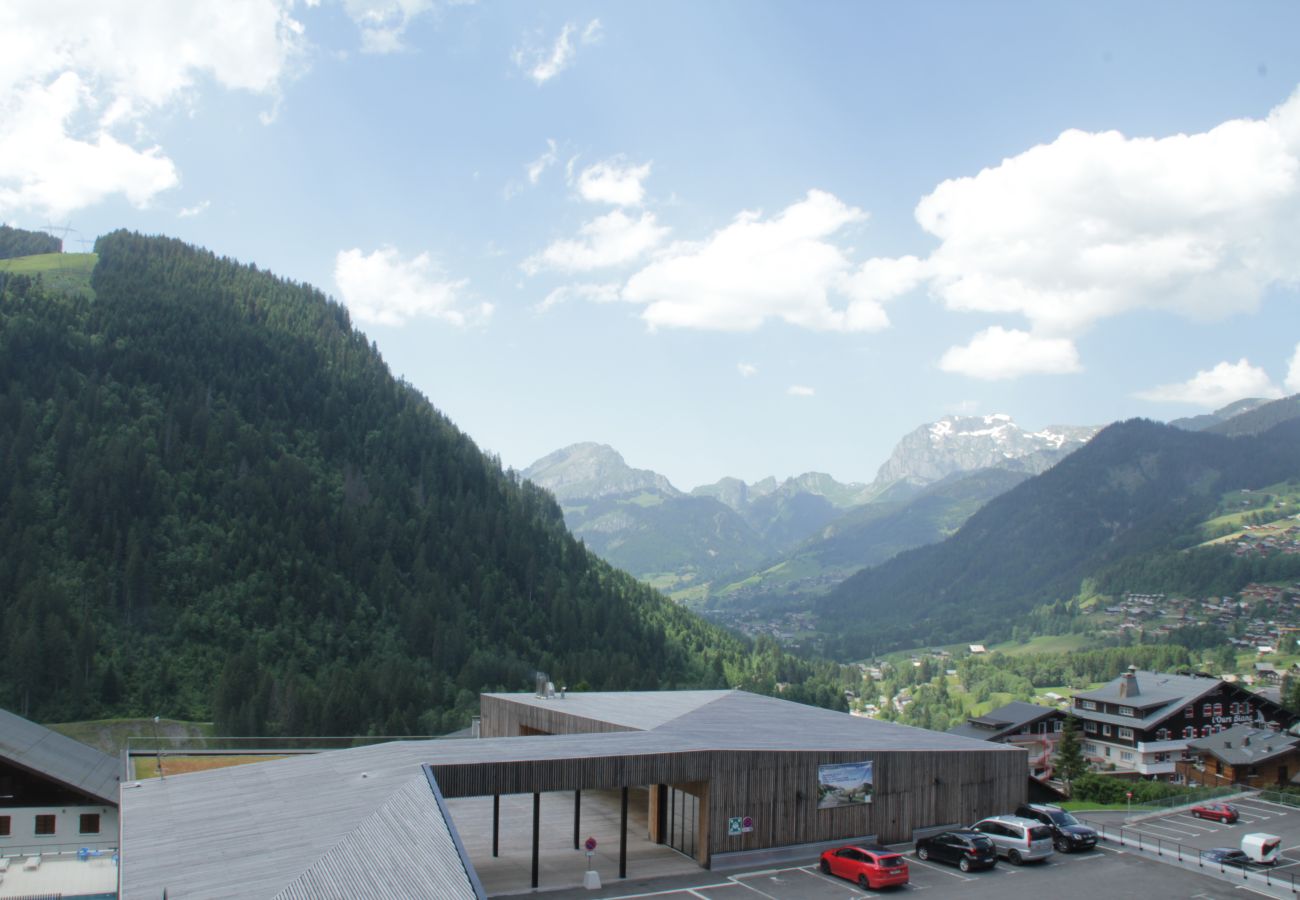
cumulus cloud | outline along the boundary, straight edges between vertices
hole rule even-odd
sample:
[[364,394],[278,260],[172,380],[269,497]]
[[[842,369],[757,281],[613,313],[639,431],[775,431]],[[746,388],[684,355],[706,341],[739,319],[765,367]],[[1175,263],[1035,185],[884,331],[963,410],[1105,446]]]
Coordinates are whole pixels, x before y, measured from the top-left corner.
[[1211,369],[1198,371],[1194,376],[1185,382],[1163,385],[1137,393],[1138,398],[1152,401],[1195,405],[1211,409],[1220,408],[1241,399],[1252,397],[1275,398],[1283,395],[1262,368],[1251,365],[1247,359],[1243,358],[1236,363],[1222,362]]
[[811,397],[815,395],[815,389],[811,387],[802,385],[791,385],[786,389],[786,394],[790,396],[803,397]]
[[979,333],[965,347],[954,347],[945,352],[938,365],[943,371],[986,380],[1015,378],[1032,373],[1066,374],[1080,371],[1081,367],[1076,347],[1070,339],[1040,337],[1024,331],[993,326]]
[[[1229,121],[1201,134],[1130,138],[1116,132],[1090,133],[1074,130],[971,176],[944,181],[917,205],[916,220],[941,243],[924,263],[931,290],[952,310],[1024,316],[1037,339],[1072,339],[1101,319],[1150,308],[1204,321],[1254,310],[1266,288],[1300,282],[1300,151],[1300,96],[1298,92],[1262,119]],[[1047,366],[1060,365],[1059,352],[1044,355]]]
[[[623,291],[624,300],[644,305],[643,318],[653,327],[665,326],[737,331],[753,330],[772,318],[812,329],[871,330],[888,324],[881,302],[897,293],[912,278],[903,272],[910,264],[899,260],[881,264],[875,272],[855,269],[840,247],[830,240],[842,227],[865,220],[865,212],[848,206],[829,193],[813,190],[803,199],[766,220],[759,212],[745,212],[700,243],[679,242],[666,248],[653,261],[630,278]],[[842,296],[842,306],[832,305],[832,295]]]
[[402,38],[411,21],[424,14],[432,12],[434,8],[433,0],[344,0],[344,10],[361,32],[362,52],[382,54],[397,52],[405,49]]
[[627,264],[636,261],[662,242],[670,230],[658,224],[653,213],[642,213],[639,219],[633,219],[619,209],[584,224],[579,230],[579,238],[558,240],[525,261],[522,266],[529,275],[547,269],[568,272],[578,272]]
[[181,4],[165,0],[106,0],[89,6],[64,0],[11,0],[0,5],[0,33],[6,37],[0,60],[0,217],[21,212],[58,217],[118,194],[139,207],[179,182],[175,166],[161,148],[140,137],[146,116],[176,101],[193,101],[200,79],[210,78],[222,88],[247,91],[273,98],[303,49],[302,25],[290,15],[292,0],[198,0]]
[[1300,344],[1297,344],[1296,348],[1290,360],[1287,374],[1285,378],[1284,385],[1287,391],[1291,393],[1300,393]]
[[565,23],[556,39],[548,46],[539,46],[534,42],[514,51],[513,59],[517,67],[538,85],[543,85],[569,67],[575,58],[578,46],[598,43],[602,36],[602,28],[598,19],[594,19],[580,29],[576,23]]
[[620,285],[616,283],[587,283],[585,284],[565,285],[554,289],[535,307],[535,311],[541,313],[570,300],[579,299],[599,303],[618,302]]
[[584,200],[623,206],[640,206],[644,197],[643,181],[650,175],[651,163],[632,165],[620,157],[597,163],[582,170],[576,180],[576,188]]
[[485,320],[493,312],[490,304],[473,305],[463,296],[467,280],[450,280],[426,252],[405,260],[394,247],[384,247],[367,255],[356,248],[337,252],[334,276],[344,303],[358,320],[386,325],[401,325],[414,318],[433,318],[461,326]]
[[755,365],[745,362],[741,362],[737,364],[737,370],[742,377],[747,378],[753,377],[758,373],[758,369]]

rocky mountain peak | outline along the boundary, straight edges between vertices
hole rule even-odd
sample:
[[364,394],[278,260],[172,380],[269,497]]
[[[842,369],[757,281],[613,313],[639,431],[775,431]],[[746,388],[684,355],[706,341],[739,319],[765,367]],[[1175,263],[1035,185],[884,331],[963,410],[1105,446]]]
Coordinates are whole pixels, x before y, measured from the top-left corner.
[[560,502],[583,498],[597,498],[648,491],[669,496],[680,496],[681,492],[674,488],[665,476],[652,471],[629,467],[621,454],[608,445],[591,442],[582,442],[557,450],[534,463],[521,473],[526,478],[554,493]]

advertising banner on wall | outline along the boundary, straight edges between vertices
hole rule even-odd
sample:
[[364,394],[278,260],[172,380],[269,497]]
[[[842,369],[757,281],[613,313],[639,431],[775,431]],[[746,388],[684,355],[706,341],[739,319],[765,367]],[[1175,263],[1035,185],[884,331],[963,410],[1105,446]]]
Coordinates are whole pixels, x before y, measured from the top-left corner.
[[820,766],[818,770],[818,809],[823,809],[871,803],[873,791],[873,763],[869,761],[856,763],[849,763]]

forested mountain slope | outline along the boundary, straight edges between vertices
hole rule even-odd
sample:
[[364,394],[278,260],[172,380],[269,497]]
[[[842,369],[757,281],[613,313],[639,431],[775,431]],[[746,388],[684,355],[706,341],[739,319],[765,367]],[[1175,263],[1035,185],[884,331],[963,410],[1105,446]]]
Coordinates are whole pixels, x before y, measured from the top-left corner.
[[222,732],[276,734],[431,733],[462,725],[483,688],[525,689],[537,667],[569,685],[605,689],[745,685],[761,691],[791,680],[794,698],[842,704],[838,688],[769,645],[754,651],[598,560],[567,532],[552,496],[498,466],[411,387],[395,379],[344,310],[321,293],[169,239],[119,232],[99,238],[93,294],[51,293],[38,279],[0,274],[0,703],[37,719],[56,720],[138,714],[215,719]]
[[[1157,574],[1132,562],[1146,557],[1167,560],[1169,551],[1198,542],[1195,526],[1215,507],[1223,491],[1260,487],[1300,475],[1300,420],[1288,421],[1258,436],[1225,437],[1136,419],[1111,426],[1053,468],[992,500],[942,543],[906,552],[877,567],[860,572],[823,599],[819,606],[823,629],[834,634],[827,649],[850,659],[879,649],[1004,636],[1031,607],[1074,596],[1085,578],[1101,578],[1115,566]],[[1273,563],[1236,562],[1225,549],[1206,549],[1180,557],[1182,564],[1222,583],[1225,573],[1242,583],[1265,574],[1259,567],[1300,572],[1300,557],[1280,557]],[[1162,590],[1147,580],[1139,589]]]

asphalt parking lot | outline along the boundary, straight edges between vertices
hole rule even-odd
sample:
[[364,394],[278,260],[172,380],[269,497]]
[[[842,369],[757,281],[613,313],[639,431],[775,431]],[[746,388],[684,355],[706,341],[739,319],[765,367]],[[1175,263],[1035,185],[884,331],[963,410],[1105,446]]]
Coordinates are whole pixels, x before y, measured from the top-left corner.
[[[1044,862],[1015,867],[1002,860],[994,869],[966,874],[946,865],[920,861],[908,852],[910,884],[867,893],[928,898],[960,897],[975,900],[1002,900],[1007,897],[1048,896],[1055,900],[1095,900],[1099,897],[1175,897],[1219,900],[1242,897],[1244,888],[1200,873],[1169,866],[1136,853],[1100,847],[1092,851],[1069,855],[1057,854]],[[607,900],[768,900],[843,900],[862,897],[864,892],[849,882],[821,874],[814,864],[768,868],[756,871],[721,874],[706,872],[640,883],[607,884],[602,891],[574,890],[546,894],[555,900],[575,900],[580,897]]]
[[[1194,817],[1186,809],[1162,815],[1147,817],[1123,826],[1125,836],[1140,835],[1162,848],[1169,847],[1176,851],[1179,846],[1197,851],[1219,847],[1240,848],[1241,836],[1254,832],[1263,832],[1277,835],[1282,838],[1281,860],[1269,870],[1278,876],[1293,875],[1300,884],[1300,809],[1251,796],[1225,798],[1229,803],[1237,808],[1241,816],[1238,822],[1230,825]],[[1112,820],[1105,823],[1109,826],[1120,824]],[[1091,818],[1085,813],[1079,815],[1086,820]]]

